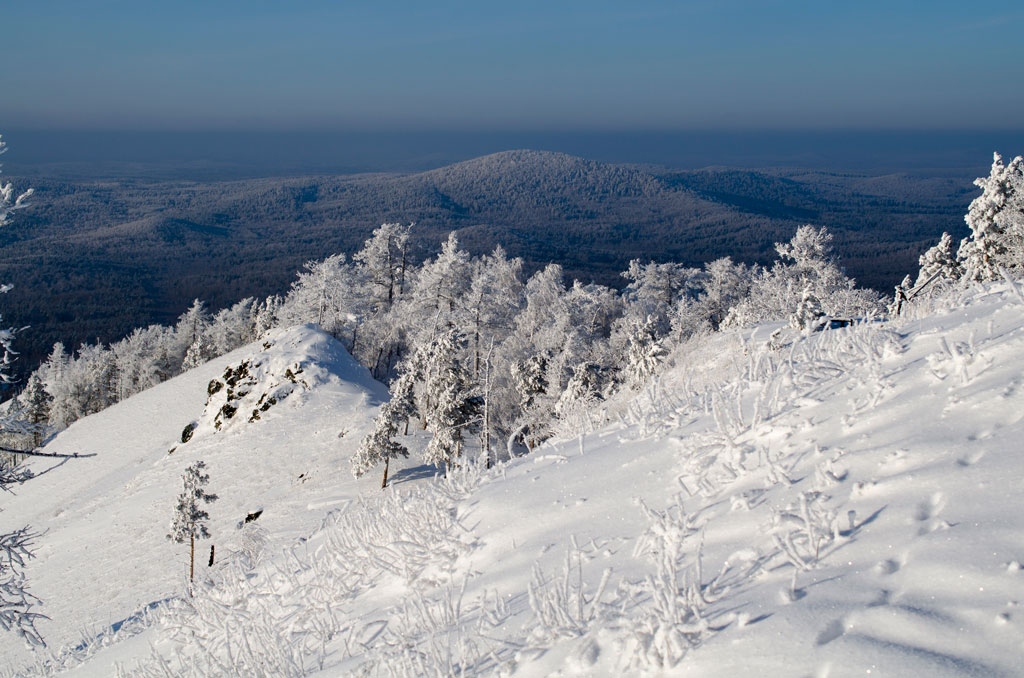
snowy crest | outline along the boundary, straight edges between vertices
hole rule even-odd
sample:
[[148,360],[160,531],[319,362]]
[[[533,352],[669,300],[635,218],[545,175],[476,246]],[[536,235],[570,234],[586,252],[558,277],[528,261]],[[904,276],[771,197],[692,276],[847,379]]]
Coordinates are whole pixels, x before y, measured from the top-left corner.
[[368,387],[371,392],[381,388],[363,367],[357,364],[340,343],[314,325],[310,324],[269,332],[260,343],[258,351],[236,363],[227,365],[220,376],[208,383],[206,406],[199,420],[189,424],[182,432],[182,443],[187,442],[197,435],[206,435],[252,424],[276,415],[283,409],[299,407],[307,400],[311,392],[330,381],[347,381]]

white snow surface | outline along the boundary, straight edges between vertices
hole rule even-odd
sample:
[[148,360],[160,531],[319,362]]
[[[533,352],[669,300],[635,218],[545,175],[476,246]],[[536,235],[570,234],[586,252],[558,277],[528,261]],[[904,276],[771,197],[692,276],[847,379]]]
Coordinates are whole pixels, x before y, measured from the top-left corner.
[[[0,674],[142,675],[503,676],[1024,676],[1024,497],[1020,490],[1024,459],[1024,298],[1011,284],[1000,284],[962,294],[898,323],[870,323],[809,335],[791,334],[769,347],[770,328],[698,339],[676,349],[660,381],[641,393],[623,394],[591,414],[583,435],[555,441],[489,470],[469,462],[442,480],[411,458],[382,493],[376,473],[354,481],[348,463],[386,393],[327,336],[308,326],[278,332],[268,348],[252,345],[76,423],[47,447],[55,451],[98,452],[96,458],[68,461],[4,497],[0,530],[30,524],[42,533],[27,576],[51,621],[39,625],[51,647],[35,654],[2,636]],[[202,422],[208,382],[230,365],[262,352],[260,384],[276,385],[286,368],[300,364],[309,387],[294,390],[257,420],[215,430]],[[200,458],[209,464],[213,542],[222,561],[206,568],[207,542],[200,542],[194,598],[183,581],[188,552],[165,538],[183,468]],[[267,543],[258,559],[235,524],[260,507]],[[200,420],[192,442],[180,444],[181,428]],[[415,454],[426,442],[419,432],[406,440]]]

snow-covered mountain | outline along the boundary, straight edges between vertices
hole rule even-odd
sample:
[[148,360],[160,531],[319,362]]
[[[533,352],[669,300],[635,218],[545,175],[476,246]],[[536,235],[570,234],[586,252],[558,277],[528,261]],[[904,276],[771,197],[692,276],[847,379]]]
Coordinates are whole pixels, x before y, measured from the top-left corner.
[[[404,440],[415,455],[382,493],[375,473],[353,481],[348,462],[386,392],[332,340],[311,327],[287,329],[76,423],[47,448],[98,454],[48,470],[5,501],[0,530],[27,523],[44,531],[26,573],[52,621],[39,624],[52,652],[32,654],[0,635],[6,672],[112,675],[605,676],[1018,676],[1024,674],[1024,496],[1020,491],[1024,393],[1019,357],[1024,346],[1024,294],[1007,282],[941,299],[896,323],[869,323],[813,334],[773,333],[773,326],[696,338],[676,348],[660,381],[584,413],[554,441],[488,470],[469,461],[443,479],[416,463],[419,433]],[[186,588],[187,550],[165,539],[183,468],[205,459],[218,500],[209,507],[218,560],[210,568],[201,557],[193,598]],[[247,514],[263,509],[258,521],[239,528]]]

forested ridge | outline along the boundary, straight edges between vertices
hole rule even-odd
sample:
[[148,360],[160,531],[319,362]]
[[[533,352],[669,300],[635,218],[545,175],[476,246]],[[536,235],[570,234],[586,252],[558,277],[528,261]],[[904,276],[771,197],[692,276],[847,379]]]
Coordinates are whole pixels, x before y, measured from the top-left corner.
[[20,342],[19,373],[32,368],[57,340],[72,348],[83,342],[114,341],[141,324],[170,323],[197,297],[216,310],[247,296],[282,293],[305,260],[357,251],[376,225],[389,221],[416,222],[410,236],[410,258],[418,262],[432,255],[449,230],[457,230],[461,245],[473,255],[487,253],[499,242],[511,256],[521,257],[526,275],[551,262],[562,265],[566,279],[622,286],[620,274],[632,259],[698,266],[726,255],[738,262],[769,264],[774,254],[773,243],[788,239],[800,223],[828,225],[848,274],[863,285],[888,290],[943,231],[965,235],[961,216],[973,193],[968,178],[779,170],[751,171],[717,168],[680,172],[599,163],[558,153],[509,151],[418,174],[382,174],[212,182],[116,180],[76,181],[33,179],[37,199],[19,217],[19,228],[0,232],[6,257],[0,264],[0,278],[20,281],[8,296],[10,322],[34,327]]

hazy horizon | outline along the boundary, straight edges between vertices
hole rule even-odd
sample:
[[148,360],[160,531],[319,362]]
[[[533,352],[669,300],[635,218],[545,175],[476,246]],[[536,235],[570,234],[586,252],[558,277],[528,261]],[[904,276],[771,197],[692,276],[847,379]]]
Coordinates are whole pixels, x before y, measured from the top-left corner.
[[567,153],[599,161],[656,165],[677,169],[692,169],[717,165],[754,168],[777,167],[873,171],[979,172],[990,164],[992,151],[1014,156],[1024,148],[1024,130],[995,131],[817,130],[732,130],[571,132],[515,131],[469,132],[447,131],[394,132],[346,132],[334,130],[186,131],[32,130],[16,129],[2,131],[10,150],[3,158],[6,176],[111,176],[192,177],[198,179],[313,174],[336,174],[427,170],[499,151],[526,148]]

